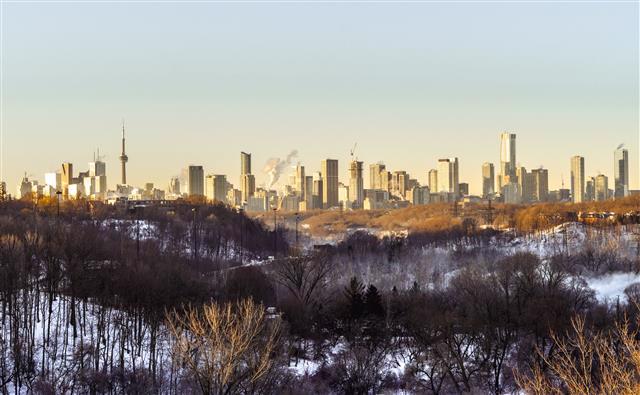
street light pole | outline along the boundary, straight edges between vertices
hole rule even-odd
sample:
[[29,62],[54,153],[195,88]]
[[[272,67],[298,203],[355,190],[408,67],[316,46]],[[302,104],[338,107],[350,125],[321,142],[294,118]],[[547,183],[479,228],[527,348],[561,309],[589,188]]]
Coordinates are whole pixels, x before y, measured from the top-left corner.
[[277,256],[277,217],[276,215],[277,207],[275,207],[273,208],[274,218],[274,258],[278,257]]
[[240,238],[240,264],[242,267],[243,263],[243,257],[244,233],[244,209],[240,207],[239,212],[239,213],[241,217]]
[[299,253],[299,235],[298,231],[299,217],[299,212],[296,212],[295,215],[295,237],[296,249],[296,253]]
[[192,207],[193,217],[192,231],[193,245],[193,259],[195,263],[197,260],[197,245],[196,224],[196,217],[197,209],[195,206],[193,209]]

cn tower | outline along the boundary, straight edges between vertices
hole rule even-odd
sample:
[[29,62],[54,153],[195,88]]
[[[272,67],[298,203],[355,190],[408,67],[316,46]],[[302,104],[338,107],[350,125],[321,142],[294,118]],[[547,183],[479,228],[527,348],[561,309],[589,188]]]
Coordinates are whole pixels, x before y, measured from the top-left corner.
[[121,166],[121,184],[123,185],[127,185],[126,176],[126,164],[128,160],[128,158],[125,152],[125,130],[124,123],[123,121],[122,132],[122,152],[120,156]]

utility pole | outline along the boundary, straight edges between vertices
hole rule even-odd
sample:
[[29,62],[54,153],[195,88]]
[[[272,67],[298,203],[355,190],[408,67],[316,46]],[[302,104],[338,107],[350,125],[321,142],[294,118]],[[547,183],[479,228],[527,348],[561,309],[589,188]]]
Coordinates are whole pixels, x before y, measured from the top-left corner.
[[274,218],[274,258],[278,257],[277,256],[277,217],[276,213],[277,211],[277,207],[275,207],[273,208]]
[[140,207],[134,206],[135,207],[136,217],[137,217],[136,222],[136,258],[139,263],[140,249]]
[[296,212],[295,215],[295,237],[296,249],[296,253],[299,254],[299,235],[298,231],[299,217],[299,212]]
[[243,236],[244,230],[244,210],[243,208],[239,208],[239,213],[241,218],[240,237],[240,264],[242,267],[243,263],[243,254],[244,234]]
[[192,226],[193,249],[193,259],[194,263],[197,262],[197,242],[196,225],[196,221],[197,207],[193,207],[195,208],[192,208],[193,215]]
[[60,212],[60,200],[62,192],[59,190],[56,191],[57,201],[57,222],[59,222]]

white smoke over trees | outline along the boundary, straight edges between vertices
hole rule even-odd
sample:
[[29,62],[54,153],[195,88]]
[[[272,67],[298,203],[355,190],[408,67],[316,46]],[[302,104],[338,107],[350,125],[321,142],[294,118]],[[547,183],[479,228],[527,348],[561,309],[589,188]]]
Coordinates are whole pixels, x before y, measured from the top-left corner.
[[268,177],[267,184],[267,189],[271,188],[272,186],[276,184],[282,174],[284,173],[285,169],[291,165],[292,160],[298,156],[298,150],[292,150],[286,157],[285,159],[277,158],[272,158],[268,159],[264,166],[263,171]]

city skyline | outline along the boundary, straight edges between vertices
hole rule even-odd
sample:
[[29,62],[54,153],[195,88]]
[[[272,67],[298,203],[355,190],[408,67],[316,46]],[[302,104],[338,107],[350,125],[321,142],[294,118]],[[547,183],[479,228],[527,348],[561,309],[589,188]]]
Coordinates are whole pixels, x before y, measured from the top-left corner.
[[[252,152],[257,187],[268,178],[260,169],[271,157],[285,157],[293,148],[310,175],[324,158],[338,158],[340,181],[348,183],[349,149],[358,141],[356,156],[367,166],[382,160],[390,171],[404,170],[427,185],[427,173],[440,158],[459,157],[459,182],[468,182],[471,194],[482,192],[481,165],[493,162],[497,178],[500,166],[497,136],[504,130],[518,133],[517,163],[532,170],[543,164],[549,171],[549,190],[570,183],[569,157],[585,156],[585,175],[605,174],[614,186],[612,153],[620,142],[629,149],[630,189],[638,189],[638,39],[637,4],[475,4],[463,7],[441,4],[341,6],[324,4],[244,7],[240,5],[134,5],[123,15],[121,5],[3,4],[3,138],[2,157],[3,177],[12,192],[25,171],[40,178],[67,160],[82,169],[97,146],[106,157],[109,188],[119,177],[119,122],[124,116],[127,130],[127,181],[136,186],[150,181],[163,188],[189,164],[203,165],[206,173],[225,174],[229,180],[238,180],[237,152]],[[144,32],[136,27],[142,14],[149,22]],[[233,45],[218,37],[233,37]],[[166,32],[172,21],[179,27]],[[119,20],[115,30],[109,20]],[[544,33],[535,26],[545,23]],[[41,42],[45,34],[52,44]]]

